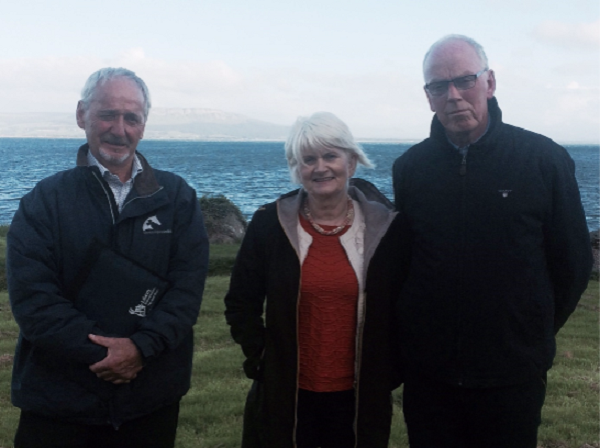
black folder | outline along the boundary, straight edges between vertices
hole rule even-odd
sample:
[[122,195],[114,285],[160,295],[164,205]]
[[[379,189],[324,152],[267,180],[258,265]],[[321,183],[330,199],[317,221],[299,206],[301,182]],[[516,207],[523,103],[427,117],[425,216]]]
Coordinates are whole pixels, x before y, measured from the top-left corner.
[[97,326],[109,336],[127,337],[134,334],[140,322],[150,314],[157,303],[169,287],[169,282],[141,265],[110,248],[96,241],[92,245],[87,255],[85,265],[80,273],[78,291],[75,298],[75,307],[86,315],[89,319],[97,322]]

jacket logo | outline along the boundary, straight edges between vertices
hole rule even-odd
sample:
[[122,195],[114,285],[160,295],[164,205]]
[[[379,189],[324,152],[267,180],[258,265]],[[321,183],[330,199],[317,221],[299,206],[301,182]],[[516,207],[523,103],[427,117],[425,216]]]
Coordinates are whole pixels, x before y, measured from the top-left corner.
[[158,219],[156,215],[153,215],[146,219],[142,225],[142,229],[144,234],[168,233],[171,233],[171,229],[161,229],[162,224]]
[[153,288],[146,291],[143,296],[141,302],[133,308],[129,308],[129,314],[136,315],[140,317],[145,317],[147,308],[151,306],[155,300],[158,293],[158,288]]
[[156,215],[155,215],[146,219],[146,220],[143,225],[143,231],[145,232],[149,230],[155,230],[154,226],[160,226],[161,224],[159,220],[157,219]]
[[507,198],[510,192],[512,192],[512,190],[498,190],[502,195],[503,198]]

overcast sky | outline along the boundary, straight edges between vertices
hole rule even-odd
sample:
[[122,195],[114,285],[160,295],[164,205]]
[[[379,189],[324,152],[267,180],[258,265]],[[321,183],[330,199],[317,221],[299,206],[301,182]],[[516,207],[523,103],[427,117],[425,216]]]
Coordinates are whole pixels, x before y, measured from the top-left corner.
[[80,91],[88,75],[103,66],[122,66],[133,70],[148,83],[154,107],[213,108],[289,126],[298,116],[321,110],[331,111],[347,122],[356,137],[421,139],[427,136],[432,114],[424,97],[421,64],[424,53],[435,40],[449,33],[467,34],[484,45],[497,79],[497,96],[505,121],[546,135],[560,142],[598,142],[600,133],[600,2],[596,0],[421,0],[417,1],[379,0],[102,0],[0,1],[0,112],[74,112]]

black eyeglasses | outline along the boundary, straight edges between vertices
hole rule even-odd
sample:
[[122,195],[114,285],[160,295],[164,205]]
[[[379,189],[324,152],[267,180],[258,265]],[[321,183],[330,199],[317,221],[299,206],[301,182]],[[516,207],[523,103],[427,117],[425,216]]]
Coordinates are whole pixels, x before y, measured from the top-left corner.
[[442,96],[448,92],[449,84],[453,83],[455,87],[459,90],[467,90],[472,88],[475,86],[477,78],[490,69],[486,68],[473,75],[469,75],[452,79],[450,80],[433,82],[425,85],[425,89],[433,96]]

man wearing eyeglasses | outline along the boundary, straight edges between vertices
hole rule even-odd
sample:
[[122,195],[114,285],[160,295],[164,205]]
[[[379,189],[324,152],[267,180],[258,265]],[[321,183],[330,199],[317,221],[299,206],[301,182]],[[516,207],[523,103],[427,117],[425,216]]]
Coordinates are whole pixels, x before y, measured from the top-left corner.
[[574,163],[564,148],[545,137],[504,123],[495,97],[496,79],[482,47],[469,37],[451,34],[435,43],[424,58],[425,93],[434,115],[430,137],[416,145],[396,160],[393,173],[396,208],[409,219],[411,234],[410,269],[398,301],[397,314],[401,335],[402,358],[406,366],[403,407],[411,448],[535,448],[546,388],[546,373],[551,366],[556,350],[555,335],[571,314],[587,285],[592,263],[589,235],[574,173]]

